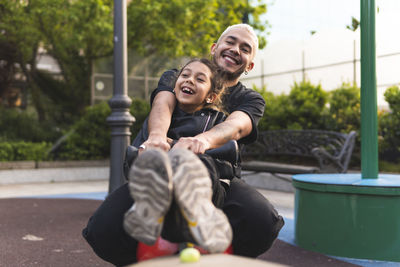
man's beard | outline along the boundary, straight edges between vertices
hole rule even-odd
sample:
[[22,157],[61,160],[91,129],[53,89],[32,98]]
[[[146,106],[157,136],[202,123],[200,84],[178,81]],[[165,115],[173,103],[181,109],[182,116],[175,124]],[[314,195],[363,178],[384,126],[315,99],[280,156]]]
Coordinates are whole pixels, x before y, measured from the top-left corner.
[[[225,69],[221,68],[219,69],[219,73],[222,79],[223,79],[226,81],[234,81],[241,76],[241,74],[245,71],[246,67],[244,65],[236,71],[235,72],[231,72]],[[219,66],[217,62],[216,57],[213,57],[213,62],[218,66]]]

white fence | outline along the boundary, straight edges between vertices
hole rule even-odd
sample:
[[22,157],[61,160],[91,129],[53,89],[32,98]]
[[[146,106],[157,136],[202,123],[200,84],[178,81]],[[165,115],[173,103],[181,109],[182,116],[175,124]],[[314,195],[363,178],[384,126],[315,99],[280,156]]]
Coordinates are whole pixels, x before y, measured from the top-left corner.
[[[336,34],[332,33],[319,35],[312,39],[307,43],[292,41],[283,41],[270,44],[267,48],[260,52],[255,61],[255,68],[250,72],[248,76],[242,76],[243,83],[249,87],[255,86],[261,88],[265,86],[267,90],[277,94],[284,93],[288,93],[295,82],[299,82],[306,79],[315,84],[321,84],[323,89],[329,91],[340,87],[342,83],[354,83],[360,87],[360,66],[359,39],[355,33],[349,32]],[[386,108],[387,104],[384,99],[383,95],[386,89],[391,86],[400,84],[400,54],[399,50],[400,44],[396,47],[391,42],[391,47],[386,49],[383,44],[377,44],[377,58],[376,62],[377,76],[377,100],[379,108]]]

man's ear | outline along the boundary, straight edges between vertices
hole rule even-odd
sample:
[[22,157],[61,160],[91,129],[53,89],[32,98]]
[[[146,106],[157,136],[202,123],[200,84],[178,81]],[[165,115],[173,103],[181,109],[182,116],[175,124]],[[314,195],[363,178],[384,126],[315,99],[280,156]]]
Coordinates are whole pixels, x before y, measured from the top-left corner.
[[213,43],[211,47],[210,52],[212,56],[214,55],[217,44],[215,43]]
[[254,66],[254,62],[252,62],[246,67],[246,71],[248,72],[252,70]]

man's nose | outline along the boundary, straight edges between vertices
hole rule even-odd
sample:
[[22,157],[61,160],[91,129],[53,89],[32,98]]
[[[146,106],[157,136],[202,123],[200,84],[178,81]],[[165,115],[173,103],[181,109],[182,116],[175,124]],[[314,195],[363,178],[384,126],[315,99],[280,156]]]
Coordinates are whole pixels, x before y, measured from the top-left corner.
[[238,45],[233,45],[232,47],[231,45],[230,51],[236,55],[239,55],[240,50]]

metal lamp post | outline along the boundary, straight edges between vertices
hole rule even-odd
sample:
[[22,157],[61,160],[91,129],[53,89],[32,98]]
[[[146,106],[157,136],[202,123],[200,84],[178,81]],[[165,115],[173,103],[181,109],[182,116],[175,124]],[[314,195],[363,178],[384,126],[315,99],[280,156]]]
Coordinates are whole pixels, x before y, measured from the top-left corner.
[[123,162],[125,150],[130,141],[131,132],[130,131],[130,127],[136,119],[129,113],[129,108],[132,102],[127,93],[127,14],[126,10],[127,5],[125,0],[114,0],[114,64],[113,97],[108,101],[111,108],[111,115],[106,119],[111,128],[111,144],[110,167],[109,189],[109,193],[113,192],[117,188],[124,183],[123,168]]

